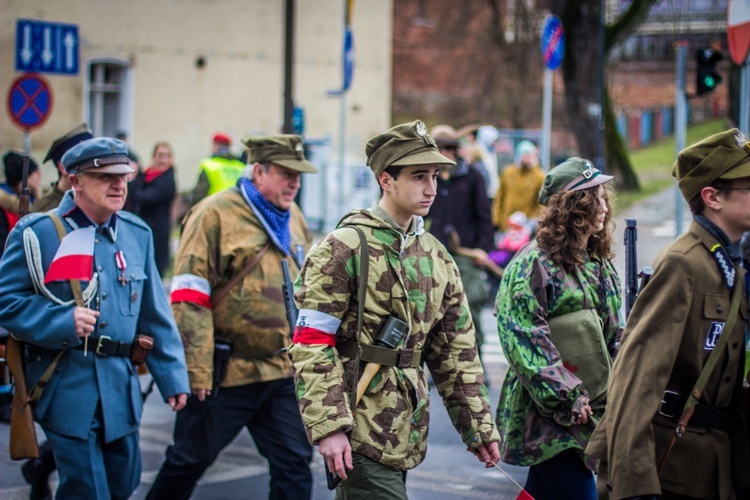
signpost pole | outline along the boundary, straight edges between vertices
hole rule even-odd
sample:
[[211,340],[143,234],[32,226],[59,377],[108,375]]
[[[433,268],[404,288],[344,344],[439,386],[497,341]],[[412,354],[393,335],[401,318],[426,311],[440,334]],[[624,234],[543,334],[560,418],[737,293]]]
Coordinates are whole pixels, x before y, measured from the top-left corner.
[[546,173],[550,169],[551,145],[551,129],[552,107],[553,79],[553,72],[549,69],[545,69],[544,74],[543,118],[542,133],[540,148],[540,156],[543,169]]
[[739,124],[738,125],[740,130],[748,136],[750,132],[750,57],[749,55],[741,69],[740,88],[739,92],[740,108]]
[[[687,119],[687,101],[685,91],[686,72],[687,62],[687,53],[688,49],[687,42],[682,41],[677,43],[676,68],[676,101],[675,134],[676,158],[680,151],[685,148]],[[683,215],[683,201],[676,179],[675,181],[675,237],[681,235],[683,231],[682,223]]]
[[565,50],[565,37],[562,22],[555,16],[550,15],[544,20],[541,36],[541,49],[545,67],[543,109],[543,122],[540,149],[540,159],[543,169],[547,172],[551,167],[551,132],[552,110],[553,76],[553,72],[561,65]]

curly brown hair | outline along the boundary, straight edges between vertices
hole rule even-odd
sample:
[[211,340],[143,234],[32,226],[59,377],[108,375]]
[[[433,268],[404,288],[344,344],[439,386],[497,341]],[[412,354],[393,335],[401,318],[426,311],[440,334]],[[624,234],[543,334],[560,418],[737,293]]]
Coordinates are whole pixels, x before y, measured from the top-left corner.
[[546,253],[555,264],[569,270],[576,266],[583,265],[583,253],[586,249],[591,255],[604,259],[613,258],[612,245],[612,234],[610,225],[612,216],[612,201],[614,194],[610,186],[604,186],[603,194],[608,210],[605,217],[604,229],[593,234],[585,242],[585,236],[596,216],[599,203],[597,194],[598,186],[583,190],[558,192],[549,199],[546,209],[540,218],[536,238],[539,248]]

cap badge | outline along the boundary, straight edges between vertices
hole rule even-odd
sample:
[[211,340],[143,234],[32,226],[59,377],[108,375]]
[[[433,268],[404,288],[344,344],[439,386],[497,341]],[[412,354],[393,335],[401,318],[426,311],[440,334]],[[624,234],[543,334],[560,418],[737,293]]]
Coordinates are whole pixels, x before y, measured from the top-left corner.
[[586,179],[590,179],[594,174],[593,168],[590,162],[586,161],[585,162],[585,170],[580,174]]
[[421,121],[417,123],[416,128],[416,133],[420,136],[425,136],[427,135],[427,131],[426,127],[423,122],[421,122]]
[[300,143],[298,142],[295,146],[295,151],[299,159],[303,159],[304,148],[303,147],[302,143]]

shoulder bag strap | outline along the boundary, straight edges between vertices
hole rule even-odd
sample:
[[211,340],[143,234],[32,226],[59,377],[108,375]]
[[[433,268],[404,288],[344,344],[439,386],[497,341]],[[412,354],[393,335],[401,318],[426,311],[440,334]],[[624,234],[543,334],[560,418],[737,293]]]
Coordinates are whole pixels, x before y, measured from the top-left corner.
[[[60,359],[68,350],[61,350],[40,378],[29,392],[29,403],[35,403],[40,398],[44,387],[54,371]],[[85,307],[80,280],[69,280],[72,292],[74,296],[77,306],[81,307]],[[60,243],[67,233],[60,217],[55,212],[49,212],[47,213],[54,224]]]
[[672,449],[675,443],[677,438],[682,437],[694,412],[695,406],[698,401],[702,396],[704,387],[713,371],[733,329],[736,321],[739,309],[742,287],[738,280],[734,287],[729,311],[727,321],[718,341],[703,368],[684,406],[683,411],[671,440],[665,451],[657,469],[657,473],[661,468]]
[[366,237],[362,229],[354,225],[347,225],[346,227],[350,227],[357,232],[360,240],[360,271],[358,293],[358,308],[357,331],[357,355],[355,359],[355,370],[350,398],[351,410],[355,414],[356,402],[356,392],[359,379],[359,367],[362,353],[361,342],[361,335],[363,324],[364,309],[367,295],[367,281],[369,270],[369,249]]
[[238,284],[258,263],[271,246],[271,241],[268,241],[267,243],[249,263],[225,285],[211,294],[210,301],[212,308],[216,308],[222,301],[232,288]]

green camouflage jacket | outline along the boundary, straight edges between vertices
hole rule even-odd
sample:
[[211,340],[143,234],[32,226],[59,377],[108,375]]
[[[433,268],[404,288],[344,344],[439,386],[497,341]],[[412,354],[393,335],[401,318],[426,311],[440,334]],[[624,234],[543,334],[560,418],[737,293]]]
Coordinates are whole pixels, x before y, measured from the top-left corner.
[[[622,331],[619,315],[621,300],[619,278],[611,262],[589,259],[574,273],[569,273],[555,264],[532,242],[519,251],[505,270],[496,300],[496,309],[500,342],[510,366],[501,391],[496,417],[502,438],[500,449],[502,460],[513,465],[528,466],[545,461],[570,448],[584,450],[595,424],[571,425],[573,405],[583,392],[581,380],[575,376],[575,369],[563,361],[557,349],[550,339],[549,319],[585,309],[594,309],[603,323],[604,340],[610,353],[614,351],[614,345]],[[594,417],[598,422],[604,409],[594,410]],[[539,406],[545,409],[546,416],[539,410]]]
[[[211,389],[214,336],[233,341],[234,349],[222,386],[236,386],[291,377],[290,363],[287,354],[278,355],[278,350],[289,346],[291,339],[281,289],[282,281],[281,260],[287,258],[293,278],[299,269],[293,258],[286,256],[273,244],[254,268],[225,297],[213,310],[209,301],[211,293],[221,288],[246,266],[269,241],[266,231],[236,187],[216,194],[193,207],[185,218],[178,252],[175,259],[171,295],[172,309],[184,343],[191,387]],[[291,218],[292,250],[301,245],[305,254],[312,244],[312,238],[299,207],[293,205]]]
[[295,284],[295,299],[300,310],[291,355],[300,410],[311,444],[339,430],[350,432],[352,451],[394,468],[411,469],[425,458],[429,415],[427,379],[422,368],[382,366],[369,385],[353,416],[350,407],[350,394],[356,361],[339,354],[335,347],[337,339],[356,340],[357,330],[360,242],[357,232],[341,225],[353,224],[360,227],[367,237],[370,259],[361,343],[369,345],[390,314],[409,324],[409,333],[400,346],[421,350],[453,423],[465,444],[473,448],[499,439],[492,417],[468,307],[457,268],[443,245],[423,229],[422,219],[416,216],[411,229],[406,235],[377,205],[369,210],[354,210],[342,220],[340,226],[311,251]]

